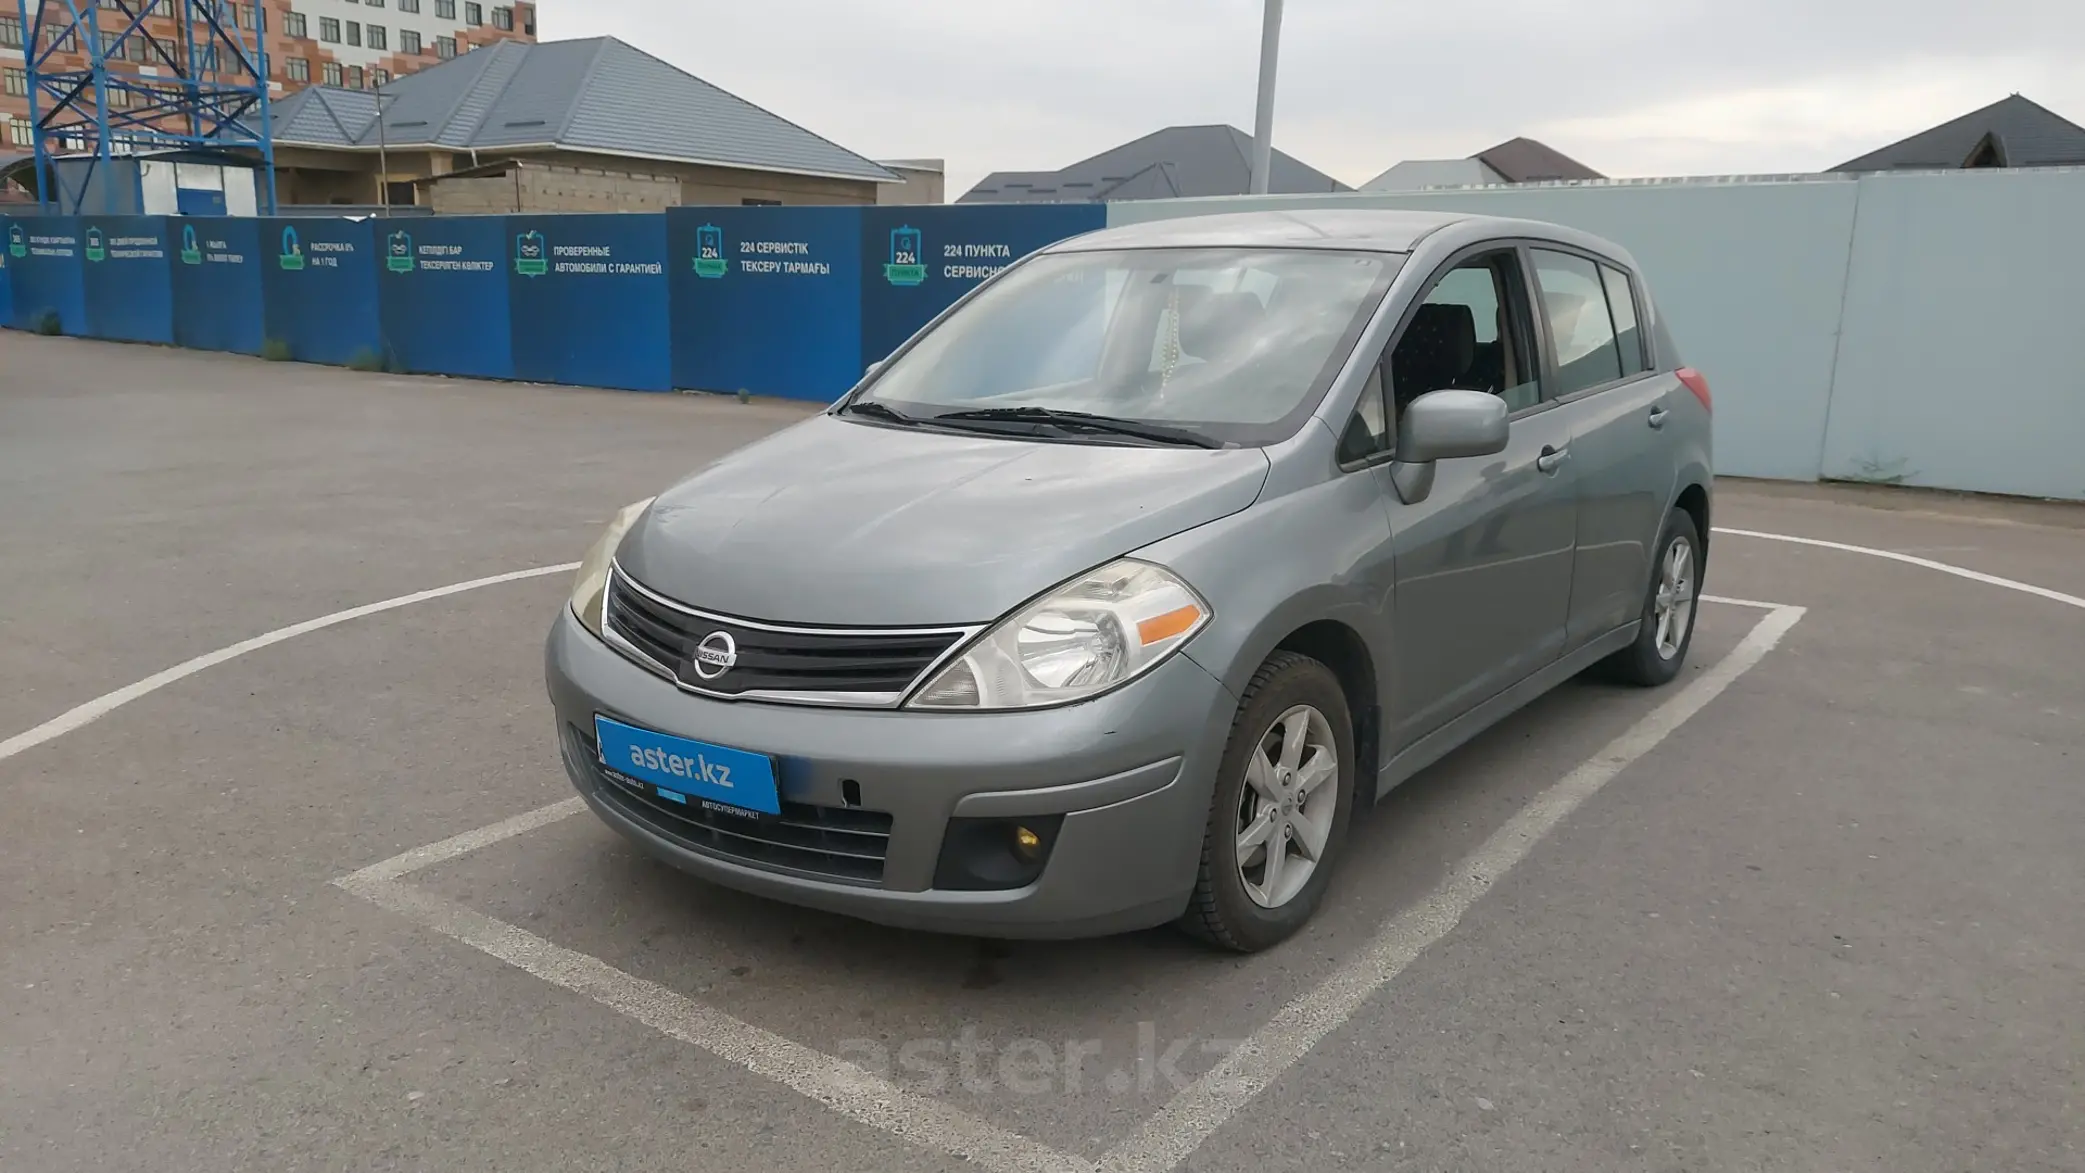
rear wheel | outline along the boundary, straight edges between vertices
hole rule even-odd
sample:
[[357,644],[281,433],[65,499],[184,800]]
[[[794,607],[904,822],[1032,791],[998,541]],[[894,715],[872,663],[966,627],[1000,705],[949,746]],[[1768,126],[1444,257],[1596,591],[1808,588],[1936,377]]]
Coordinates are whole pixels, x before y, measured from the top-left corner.
[[1701,583],[1700,535],[1691,514],[1676,507],[1669,516],[1660,539],[1638,636],[1633,644],[1605,660],[1601,666],[1605,674],[1621,682],[1643,686],[1663,685],[1677,676],[1691,644]]
[[1314,914],[1337,860],[1351,814],[1356,776],[1351,719],[1338,679],[1322,663],[1298,654],[1278,651],[1254,675],[1241,702],[1219,770],[1195,893],[1180,923],[1189,933],[1226,948],[1246,953],[1266,949],[1293,934]]

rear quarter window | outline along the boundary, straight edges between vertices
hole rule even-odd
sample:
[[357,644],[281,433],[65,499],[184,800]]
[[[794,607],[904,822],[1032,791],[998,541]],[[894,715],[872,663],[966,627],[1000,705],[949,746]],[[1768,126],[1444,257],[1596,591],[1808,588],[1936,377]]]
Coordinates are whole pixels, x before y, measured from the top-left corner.
[[1622,378],[1641,373],[1648,369],[1645,342],[1640,328],[1632,282],[1626,273],[1613,267],[1602,265],[1601,272],[1616,333]]

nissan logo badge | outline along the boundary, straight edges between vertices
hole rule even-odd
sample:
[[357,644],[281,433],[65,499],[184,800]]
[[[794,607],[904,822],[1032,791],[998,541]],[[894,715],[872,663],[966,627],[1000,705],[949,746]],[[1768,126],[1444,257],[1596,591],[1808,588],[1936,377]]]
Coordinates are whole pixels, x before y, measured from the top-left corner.
[[716,631],[703,638],[695,649],[691,661],[691,666],[696,675],[703,680],[715,680],[733,667],[737,659],[736,645],[732,636],[728,632]]

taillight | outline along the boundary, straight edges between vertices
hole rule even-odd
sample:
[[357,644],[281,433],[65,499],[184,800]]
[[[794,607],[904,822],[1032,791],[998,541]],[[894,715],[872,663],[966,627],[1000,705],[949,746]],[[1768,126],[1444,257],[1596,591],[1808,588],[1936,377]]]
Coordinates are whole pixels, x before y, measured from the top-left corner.
[[1713,411],[1710,389],[1706,379],[1698,370],[1689,367],[1679,369],[1676,373],[1677,377],[1694,395],[1706,410]]

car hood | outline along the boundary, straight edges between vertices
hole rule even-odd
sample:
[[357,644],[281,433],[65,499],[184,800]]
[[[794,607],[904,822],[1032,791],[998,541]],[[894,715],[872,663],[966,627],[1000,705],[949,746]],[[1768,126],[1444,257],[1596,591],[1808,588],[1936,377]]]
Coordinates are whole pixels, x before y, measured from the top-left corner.
[[1246,508],[1267,479],[1268,460],[1259,450],[1096,445],[890,428],[819,416],[738,451],[664,492],[619,546],[618,563],[643,585],[689,605],[738,617],[815,625],[936,625],[988,622],[1061,581],[1149,543]]

